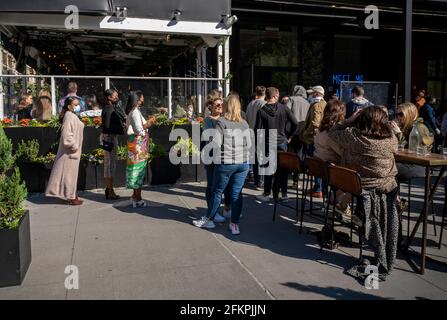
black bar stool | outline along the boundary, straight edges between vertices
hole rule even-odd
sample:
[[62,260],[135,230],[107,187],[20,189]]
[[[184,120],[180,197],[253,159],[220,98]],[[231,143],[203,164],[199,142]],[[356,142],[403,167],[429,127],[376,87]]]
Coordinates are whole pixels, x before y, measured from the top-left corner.
[[[328,167],[334,165],[315,157],[306,157],[304,162],[305,170],[306,168],[307,177],[304,179],[306,181],[305,186],[303,192],[303,198],[301,211],[300,232],[301,233],[303,224],[304,212],[309,212],[309,216],[316,218],[313,214],[313,197],[311,192],[310,195],[310,203],[309,210],[305,210],[305,204],[307,197],[306,192],[308,188],[309,184],[313,176],[322,179],[323,183],[323,207],[325,210],[325,217],[329,208],[328,173]],[[324,204],[327,199],[327,205],[325,208]],[[304,187],[304,180],[303,184]]]
[[[354,200],[357,207],[359,199],[361,201],[362,193],[362,186],[360,176],[356,171],[346,168],[338,166],[329,166],[328,169],[329,181],[329,185],[334,196],[334,200],[336,199],[336,194],[338,190],[348,193],[352,195],[351,205],[352,215],[351,213],[350,229],[351,245],[352,243],[352,236],[354,224],[352,218],[356,210],[354,210]],[[332,211],[331,226],[331,249],[333,249],[334,240],[335,218],[335,211],[336,201],[334,201]],[[362,249],[364,217],[362,215],[362,225],[358,227],[360,254],[360,260],[363,254]],[[329,217],[327,211],[325,223],[327,227]],[[323,244],[319,250],[323,252]]]
[[[281,174],[286,172],[291,173],[299,174],[303,172],[301,161],[296,153],[294,153],[279,151],[277,154],[277,169],[275,175],[273,186],[273,190],[274,206],[273,216],[272,220],[275,221],[276,216],[277,206],[279,204],[290,209],[295,210],[297,215],[299,214],[298,210],[299,206],[298,204],[299,198],[299,192],[298,183],[296,186],[296,206],[295,208],[286,204],[278,203],[279,187],[279,181]],[[304,186],[302,191],[304,193]],[[303,181],[303,187],[304,185],[304,179]],[[301,199],[303,197],[301,194]]]

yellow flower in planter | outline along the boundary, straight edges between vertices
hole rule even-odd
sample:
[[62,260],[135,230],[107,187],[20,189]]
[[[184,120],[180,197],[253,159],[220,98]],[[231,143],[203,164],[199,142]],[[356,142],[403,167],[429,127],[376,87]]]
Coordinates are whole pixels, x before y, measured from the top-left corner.
[[186,139],[180,138],[177,142],[173,147],[173,150],[176,151],[178,156],[181,156],[182,149],[186,151],[186,156],[190,156],[191,157],[199,154],[200,152],[198,147],[193,143],[192,138]]

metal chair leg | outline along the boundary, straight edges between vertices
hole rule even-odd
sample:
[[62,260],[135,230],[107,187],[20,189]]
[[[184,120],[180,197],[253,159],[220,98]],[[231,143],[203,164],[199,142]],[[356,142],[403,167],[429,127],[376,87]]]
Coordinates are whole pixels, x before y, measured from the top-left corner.
[[[334,242],[335,224],[335,211],[336,201],[334,201],[333,206],[332,216],[331,231],[331,250],[335,249],[334,248]],[[336,189],[334,189],[334,196],[336,196]]]
[[[325,220],[323,228],[323,231],[325,227],[326,229],[328,225],[328,218],[330,207],[330,202],[328,201],[326,205],[325,216]],[[320,252],[323,252],[323,247],[324,239],[323,237],[324,233],[322,231],[322,239],[320,247]],[[329,198],[332,191],[333,192],[332,188],[329,188],[328,192]]]
[[354,197],[352,197],[351,204],[351,211],[350,232],[350,239],[351,247],[353,247],[353,222],[352,217],[354,210],[353,212],[354,204]]
[[[310,207],[309,211],[312,216],[313,213],[313,193],[312,189],[313,189],[311,186],[310,197]],[[312,177],[313,179],[311,180],[314,180],[314,177]]]
[[277,205],[278,200],[276,199],[274,199],[274,208],[272,221],[275,221],[276,217]]
[[[303,223],[305,207],[306,195],[306,191],[305,184],[307,185],[305,181],[305,176],[303,173],[303,186],[301,196],[301,211],[300,226],[300,230],[299,232],[301,235],[302,231]],[[298,196],[298,192],[297,190],[297,194]]]
[[362,261],[363,251],[363,232],[362,228],[364,227],[360,227],[359,230],[359,259],[360,263]]
[[[445,220],[447,213],[447,203],[445,203],[444,206],[443,215],[441,225],[440,233],[440,237],[438,245],[438,248],[441,249],[443,235],[443,231],[445,227]],[[447,200],[447,193],[446,195],[446,202]]]
[[433,221],[434,235],[436,237],[437,237],[436,220],[436,218],[434,210],[434,204],[432,199],[431,204],[432,217]]

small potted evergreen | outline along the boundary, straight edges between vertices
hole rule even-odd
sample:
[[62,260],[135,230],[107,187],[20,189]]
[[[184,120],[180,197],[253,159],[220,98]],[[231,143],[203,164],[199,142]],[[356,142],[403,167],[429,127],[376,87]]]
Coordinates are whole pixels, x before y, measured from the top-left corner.
[[21,284],[23,280],[31,262],[31,245],[30,228],[29,211],[24,209],[23,203],[27,195],[27,191],[25,185],[21,180],[19,171],[15,164],[14,157],[12,154],[12,143],[6,136],[2,127],[0,125],[0,287],[12,286]]

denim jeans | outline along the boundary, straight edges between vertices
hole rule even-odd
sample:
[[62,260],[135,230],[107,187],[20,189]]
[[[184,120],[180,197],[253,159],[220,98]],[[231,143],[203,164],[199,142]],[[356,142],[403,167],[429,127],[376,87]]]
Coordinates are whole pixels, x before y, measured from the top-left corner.
[[231,222],[235,223],[239,223],[239,220],[242,209],[242,201],[243,203],[242,191],[249,168],[248,162],[243,164],[216,164],[214,168],[212,193],[210,199],[207,216],[208,218],[213,219],[217,212],[220,206],[222,194],[228,185],[228,191],[231,198]]
[[[205,165],[207,180],[206,195],[206,199],[208,208],[210,207],[210,203],[212,196],[212,189],[213,185],[214,171],[215,165],[213,164],[208,164],[210,165]],[[224,191],[224,203],[226,207],[230,207],[231,205],[231,196],[229,191],[229,187],[227,186]]]
[[[323,182],[321,178],[317,178],[315,177],[314,183],[314,187],[313,191],[316,192],[322,192],[323,190]],[[315,147],[314,144],[310,144],[308,147],[307,151],[307,155],[311,157],[313,157],[315,151]]]
[[[283,195],[287,195],[287,187],[288,173],[282,173],[278,172],[278,174],[273,175],[265,176],[264,189],[264,194],[269,196],[272,190],[272,184],[275,184],[275,186],[279,186]],[[278,151],[287,151],[288,145],[287,147],[287,143],[283,143],[278,145],[277,148]],[[275,181],[274,179],[275,176]]]

